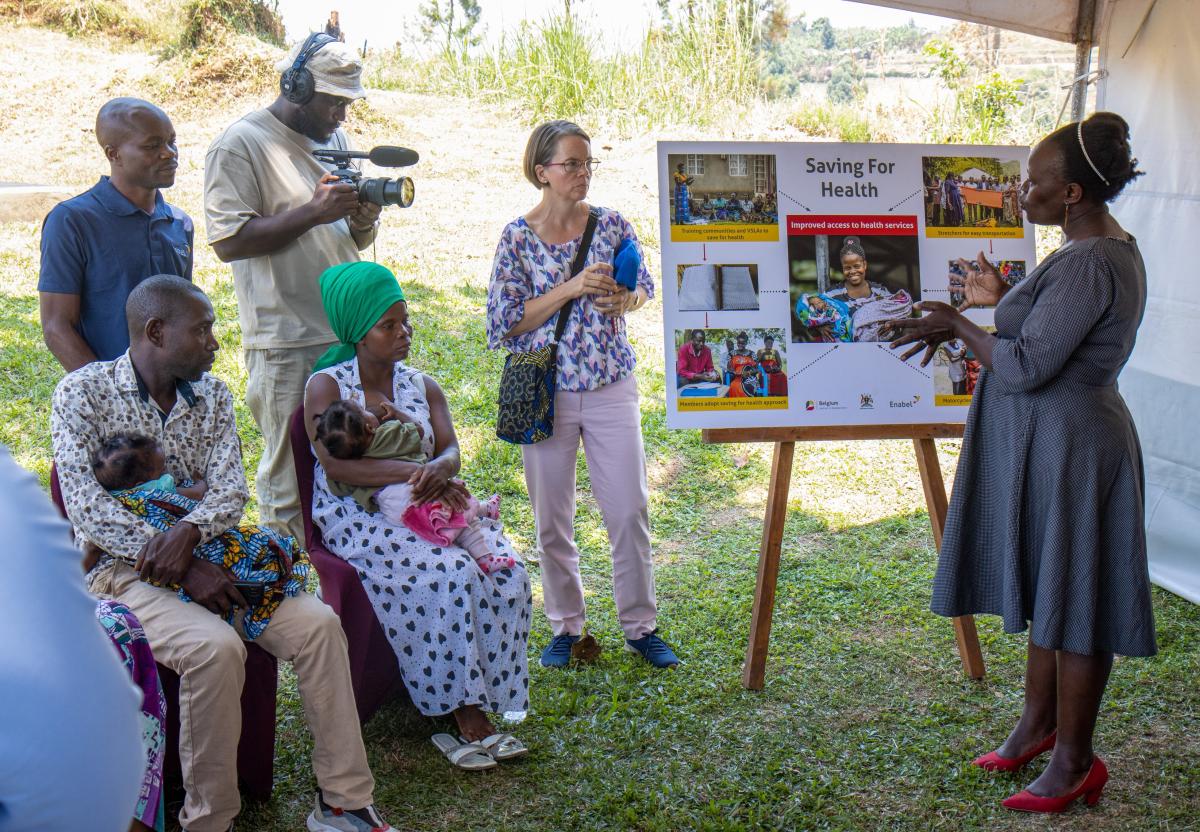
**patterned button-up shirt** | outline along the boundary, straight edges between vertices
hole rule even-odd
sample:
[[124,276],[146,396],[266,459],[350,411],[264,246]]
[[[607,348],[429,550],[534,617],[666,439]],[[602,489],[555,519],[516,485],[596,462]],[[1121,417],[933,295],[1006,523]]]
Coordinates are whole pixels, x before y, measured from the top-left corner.
[[133,565],[145,543],[160,532],[128,511],[97,482],[92,469],[93,456],[105,440],[117,432],[134,432],[154,438],[163,449],[167,472],[177,480],[204,478],[209,488],[200,503],[185,519],[199,529],[202,542],[207,542],[240,521],[248,495],[231,393],[223,382],[207,373],[195,383],[180,382],[176,402],[169,414],[164,414],[146,393],[127,352],[114,361],[91,363],[66,376],[55,389],[51,417],[51,433],[56,466],[68,515],[75,528],[77,542],[92,541],[107,553],[88,576],[90,586],[102,572],[111,568],[113,556]]

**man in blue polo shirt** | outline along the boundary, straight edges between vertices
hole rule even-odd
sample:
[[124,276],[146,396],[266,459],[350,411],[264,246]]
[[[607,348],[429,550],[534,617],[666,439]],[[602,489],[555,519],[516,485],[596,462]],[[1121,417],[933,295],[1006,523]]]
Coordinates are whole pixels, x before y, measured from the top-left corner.
[[155,274],[173,274],[191,280],[194,231],[192,221],[182,210],[165,202],[159,190],[173,186],[178,162],[175,131],[168,116],[155,105],[137,98],[116,98],[103,105],[97,117],[95,134],[110,164],[110,173],[87,191],[54,207],[43,223],[39,285],[41,318],[45,343],[68,373],[95,360],[114,360],[130,346],[124,306],[131,291],[139,282]]

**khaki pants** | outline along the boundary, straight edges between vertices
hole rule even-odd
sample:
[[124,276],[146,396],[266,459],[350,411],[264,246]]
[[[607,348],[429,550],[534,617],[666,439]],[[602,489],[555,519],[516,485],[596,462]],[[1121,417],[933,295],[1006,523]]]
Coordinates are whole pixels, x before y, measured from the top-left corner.
[[[179,707],[180,729],[179,751],[186,798],[179,819],[186,832],[224,832],[241,809],[235,759],[241,730],[240,699],[245,676],[245,649],[240,632],[198,604],[180,601],[175,591],[142,583],[133,569],[119,562],[112,573],[111,593],[130,607],[141,621],[156,660],[180,675]],[[292,662],[307,722],[314,739],[312,770],[328,804],[355,809],[371,804],[374,785],[360,731],[346,649],[346,639],[337,614],[315,597],[303,593],[282,602],[256,643],[279,659]]]
[[521,446],[527,486],[533,509],[540,552],[545,612],[555,634],[581,635],[585,619],[585,602],[574,532],[577,452],[582,439],[593,494],[601,510],[612,552],[614,595],[620,624],[627,639],[638,639],[656,628],[656,604],[648,513],[648,493],[636,381],[632,376],[590,392],[556,392],[553,436],[539,443]]
[[297,483],[292,456],[289,435],[291,413],[303,402],[305,385],[317,360],[330,345],[290,348],[246,349],[244,353],[248,376],[245,400],[263,436],[263,449],[255,479],[260,523],[295,537],[303,544],[304,538]]

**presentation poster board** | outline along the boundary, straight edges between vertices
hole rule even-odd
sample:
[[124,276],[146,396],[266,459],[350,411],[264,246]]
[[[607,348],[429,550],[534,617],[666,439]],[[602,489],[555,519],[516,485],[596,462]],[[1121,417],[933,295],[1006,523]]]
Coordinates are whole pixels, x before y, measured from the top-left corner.
[[[887,321],[920,315],[913,304],[932,299],[963,307],[964,295],[951,282],[982,255],[1014,286],[1035,264],[1035,238],[1018,208],[1028,148],[1005,146],[813,143],[662,142],[658,146],[668,426],[678,428],[707,428],[962,423],[980,370],[974,355],[960,342],[947,343],[928,366],[920,367],[920,353],[906,361],[882,339]],[[969,308],[964,314],[985,328],[992,327],[992,308]]]

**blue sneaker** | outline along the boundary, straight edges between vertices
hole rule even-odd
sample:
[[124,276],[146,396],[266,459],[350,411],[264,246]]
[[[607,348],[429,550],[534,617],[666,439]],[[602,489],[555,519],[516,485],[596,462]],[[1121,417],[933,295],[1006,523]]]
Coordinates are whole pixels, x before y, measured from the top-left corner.
[[395,832],[394,828],[383,820],[373,805],[354,811],[330,806],[324,802],[323,797],[318,790],[315,802],[315,806],[306,823],[309,832]]
[[626,639],[625,648],[629,652],[638,654],[655,667],[660,669],[673,667],[681,663],[679,659],[673,651],[657,634],[657,629],[638,639]]
[[541,665],[545,667],[564,667],[568,665],[571,657],[571,648],[581,637],[577,635],[564,634],[562,635],[554,636],[549,644],[543,651],[540,658]]

